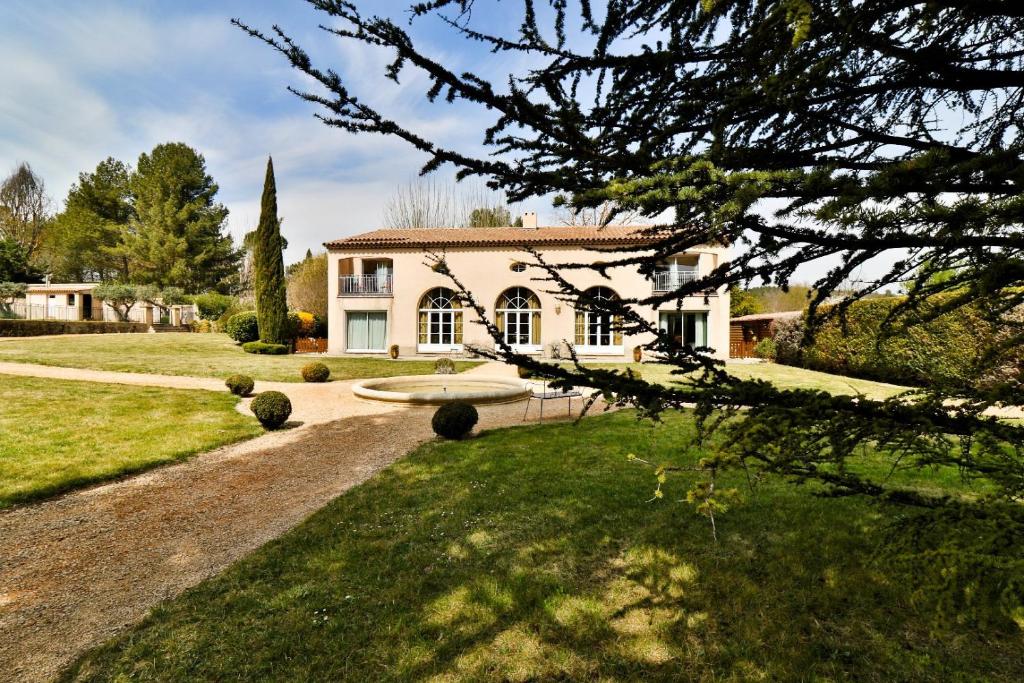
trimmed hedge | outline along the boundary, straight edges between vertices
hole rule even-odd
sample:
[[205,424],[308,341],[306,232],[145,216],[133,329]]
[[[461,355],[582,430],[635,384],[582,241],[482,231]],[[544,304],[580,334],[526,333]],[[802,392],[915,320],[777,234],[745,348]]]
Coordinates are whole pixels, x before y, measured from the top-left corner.
[[778,362],[836,374],[867,378],[898,384],[922,386],[932,384],[973,384],[979,381],[975,368],[985,349],[995,338],[996,331],[972,308],[962,308],[922,325],[912,326],[879,342],[879,334],[883,320],[902,299],[892,297],[859,301],[847,310],[845,331],[840,320],[831,320],[819,330],[812,345],[800,352],[797,348],[803,333],[803,320],[785,321],[777,326],[775,341]]
[[148,333],[149,327],[146,323],[123,322],[36,320],[8,319],[0,319],[0,337],[24,337],[48,335],[75,334],[137,333]]
[[254,380],[248,376],[239,374],[235,374],[227,378],[225,383],[232,394],[239,396],[246,396],[250,394],[254,387]]
[[242,344],[243,350],[247,353],[266,355],[284,355],[288,354],[290,349],[287,345],[281,344],[268,343],[257,341],[253,341]]
[[278,428],[286,422],[292,411],[292,407],[290,401],[286,395],[277,391],[267,391],[259,394],[251,401],[250,408],[261,424],[266,428],[272,430]]
[[478,422],[478,412],[472,404],[461,401],[454,401],[440,406],[432,418],[432,427],[434,432],[443,438],[455,440],[465,437]]
[[225,331],[230,338],[239,343],[256,342],[259,338],[257,316],[255,311],[245,311],[232,315],[227,321],[225,327]]
[[302,367],[301,374],[305,382],[314,383],[322,383],[328,381],[330,374],[330,370],[325,364],[318,362],[312,362]]
[[444,357],[436,359],[434,366],[434,370],[435,374],[456,374],[457,370],[454,362],[449,358]]

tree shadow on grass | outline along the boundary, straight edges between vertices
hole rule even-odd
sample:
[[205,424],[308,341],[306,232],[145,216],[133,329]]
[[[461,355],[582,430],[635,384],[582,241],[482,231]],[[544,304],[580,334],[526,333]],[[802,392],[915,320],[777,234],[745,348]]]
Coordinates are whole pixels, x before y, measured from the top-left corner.
[[700,456],[685,442],[689,425],[681,420],[653,440],[625,414],[580,423],[490,431],[463,442],[434,442],[329,505],[293,531],[221,575],[155,611],[140,627],[87,657],[76,670],[83,678],[152,673],[161,678],[312,680],[562,680],[829,679],[932,680],[956,677],[1019,680],[1024,674],[1019,635],[989,628],[936,636],[925,615],[912,609],[900,579],[868,561],[883,520],[877,509],[855,500],[822,500],[801,489],[769,484],[719,521],[720,541],[715,544],[705,521],[677,502],[647,503],[653,484],[650,473],[625,460],[625,452],[690,459]]

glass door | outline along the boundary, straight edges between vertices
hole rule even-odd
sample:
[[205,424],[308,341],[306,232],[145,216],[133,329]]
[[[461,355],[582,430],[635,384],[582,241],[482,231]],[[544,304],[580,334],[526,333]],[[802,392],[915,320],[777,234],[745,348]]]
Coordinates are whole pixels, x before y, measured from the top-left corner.
[[507,311],[504,313],[505,319],[505,342],[511,346],[525,346],[530,344],[532,336],[531,323],[532,314],[528,311]]
[[679,346],[700,347],[707,346],[707,312],[692,313],[676,312],[661,312],[659,326],[661,330],[674,339]]
[[371,351],[378,352],[386,350],[387,342],[387,313],[382,311],[362,312],[351,312],[347,312],[347,331],[346,350],[352,352],[360,352]]

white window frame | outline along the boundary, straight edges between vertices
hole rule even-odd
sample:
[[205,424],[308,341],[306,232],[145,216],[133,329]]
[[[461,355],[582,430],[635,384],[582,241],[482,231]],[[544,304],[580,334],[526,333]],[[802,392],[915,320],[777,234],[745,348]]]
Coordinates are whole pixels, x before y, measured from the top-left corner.
[[[454,344],[456,313],[464,310],[460,307],[455,307],[453,299],[453,306],[446,308],[418,308],[416,333],[417,343],[417,352],[430,353],[462,352],[463,344]],[[433,316],[445,314],[450,315],[450,343],[433,343],[429,341],[431,336],[430,330]],[[419,314],[427,313],[427,343],[419,343]]]
[[[526,320],[526,339],[533,339],[533,317],[535,313],[542,313],[540,308],[526,308],[496,308],[496,315],[502,316],[504,322],[503,341],[517,353],[528,354],[534,354],[543,352],[543,344],[513,344],[508,341],[510,315],[525,316]],[[508,289],[524,290],[537,297],[536,293],[528,288],[520,286],[516,286]],[[500,294],[503,298],[507,289]],[[521,324],[517,322],[517,331]],[[520,332],[518,336],[522,336]]]

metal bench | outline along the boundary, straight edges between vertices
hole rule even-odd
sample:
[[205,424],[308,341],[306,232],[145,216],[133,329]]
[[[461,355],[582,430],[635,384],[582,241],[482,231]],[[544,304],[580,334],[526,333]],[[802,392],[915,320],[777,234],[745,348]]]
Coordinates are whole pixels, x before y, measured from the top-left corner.
[[543,419],[544,402],[549,400],[568,399],[568,416],[572,414],[571,406],[573,397],[582,398],[584,394],[580,391],[575,389],[567,391],[563,390],[549,390],[545,381],[540,392],[533,388],[527,402],[522,421],[526,421],[530,406],[533,400],[540,400],[540,407],[539,420]]

